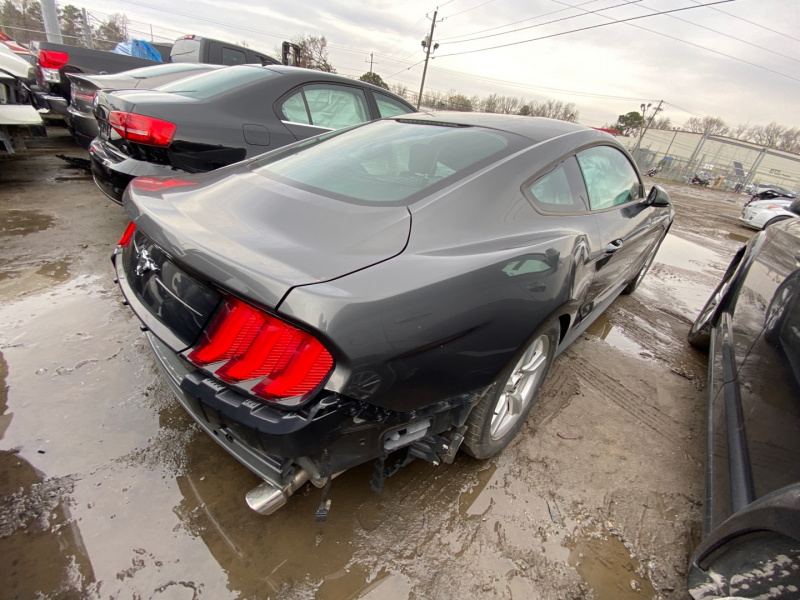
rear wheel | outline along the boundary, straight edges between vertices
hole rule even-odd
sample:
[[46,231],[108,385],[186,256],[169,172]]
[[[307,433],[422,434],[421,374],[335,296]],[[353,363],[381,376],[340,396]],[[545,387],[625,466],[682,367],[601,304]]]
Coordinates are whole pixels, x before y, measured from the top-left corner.
[[468,417],[464,443],[466,453],[480,459],[489,458],[503,449],[514,437],[521,428],[537,399],[542,385],[553,363],[559,340],[560,324],[557,320],[539,329],[488,389],[480,399]]

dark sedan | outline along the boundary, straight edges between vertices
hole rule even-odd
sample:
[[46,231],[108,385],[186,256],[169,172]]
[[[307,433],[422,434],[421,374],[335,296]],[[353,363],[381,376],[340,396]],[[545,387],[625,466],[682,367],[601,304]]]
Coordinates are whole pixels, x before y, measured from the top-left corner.
[[93,102],[95,94],[101,90],[143,89],[150,90],[165,84],[216,69],[224,68],[220,65],[212,65],[189,63],[169,63],[141,68],[114,74],[98,75],[88,75],[76,73],[67,73],[66,76],[71,83],[70,103],[67,109],[67,123],[69,131],[76,143],[87,149],[93,140],[99,133],[98,125],[93,113]]
[[308,480],[323,487],[335,473],[378,458],[377,485],[388,471],[392,458],[452,461],[460,446],[477,458],[488,458],[503,449],[522,427],[557,353],[571,343],[622,292],[631,293],[642,280],[675,215],[666,192],[655,186],[646,196],[641,177],[626,151],[609,135],[569,123],[546,119],[465,113],[434,113],[396,117],[307,140],[245,162],[202,175],[134,179],[123,202],[132,222],[113,257],[124,298],[144,324],[163,373],[182,405],[217,442],[266,481],[248,494],[249,506],[266,515]]
[[173,175],[177,172],[193,173],[213,170],[324,132],[355,125],[379,118],[414,112],[414,108],[403,99],[379,87],[324,72],[293,67],[240,65],[168,84],[154,91],[97,92],[94,113],[99,125],[99,136],[90,146],[93,176],[98,186],[112,200],[119,202],[130,180],[137,176]]
[[[709,348],[707,482],[703,539],[693,556],[688,581],[691,595],[697,600],[729,598],[798,598],[800,588],[800,218],[792,218],[759,232],[736,254],[719,285],[691,329],[688,341],[699,348]],[[800,201],[795,200],[790,210],[800,216]]]

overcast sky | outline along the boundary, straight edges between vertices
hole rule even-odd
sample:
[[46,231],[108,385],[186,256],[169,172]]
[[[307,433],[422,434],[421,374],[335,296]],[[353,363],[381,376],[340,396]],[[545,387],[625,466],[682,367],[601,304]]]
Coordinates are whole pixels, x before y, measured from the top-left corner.
[[415,92],[420,88],[424,55],[420,42],[429,32],[434,11],[439,9],[433,41],[440,44],[430,63],[424,88],[444,92],[454,89],[468,96],[496,93],[536,100],[553,99],[576,103],[582,124],[596,126],[614,122],[619,114],[638,110],[641,103],[665,101],[663,114],[679,126],[692,116],[717,115],[733,126],[742,123],[800,126],[797,108],[800,89],[800,3],[796,0],[738,0],[620,23],[614,21],[715,2],[712,0],[461,0],[393,2],[389,0],[309,0],[160,2],[156,0],[73,0],[73,4],[86,7],[98,19],[118,11],[127,14],[132,35],[149,39],[151,26],[157,41],[173,40],[183,34],[193,33],[235,42],[245,41],[252,47],[275,55],[281,41],[306,35],[327,36],[330,61],[341,75],[357,76],[369,70],[370,53],[374,53],[374,70],[390,84],[402,83]]

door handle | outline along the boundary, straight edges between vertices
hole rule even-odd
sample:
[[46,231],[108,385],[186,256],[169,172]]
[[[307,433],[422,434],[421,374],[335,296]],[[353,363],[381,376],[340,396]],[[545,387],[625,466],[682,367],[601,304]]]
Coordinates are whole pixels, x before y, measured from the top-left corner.
[[623,243],[623,239],[617,239],[612,241],[606,246],[605,251],[607,253],[612,253],[617,251],[622,248]]

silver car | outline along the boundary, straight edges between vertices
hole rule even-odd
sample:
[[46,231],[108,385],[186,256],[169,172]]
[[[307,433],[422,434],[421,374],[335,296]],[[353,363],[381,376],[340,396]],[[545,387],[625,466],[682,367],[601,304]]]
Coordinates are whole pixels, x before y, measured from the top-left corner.
[[791,198],[775,198],[773,199],[756,201],[746,205],[739,220],[745,226],[760,230],[780,221],[797,217],[794,213],[790,212],[789,208],[793,201]]

